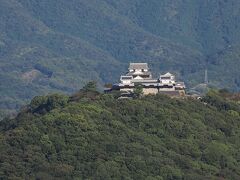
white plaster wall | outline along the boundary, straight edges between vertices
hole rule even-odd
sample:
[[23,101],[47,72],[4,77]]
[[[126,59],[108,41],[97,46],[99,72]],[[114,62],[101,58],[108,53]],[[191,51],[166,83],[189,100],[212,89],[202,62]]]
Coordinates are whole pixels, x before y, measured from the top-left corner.
[[151,94],[157,94],[158,93],[158,89],[156,88],[143,88],[143,93],[144,95]]
[[124,84],[131,84],[131,81],[133,80],[121,80],[121,83]]
[[125,91],[133,92],[134,89],[132,88],[123,88],[125,89],[120,89],[120,91],[124,91],[127,92]]
[[161,80],[162,84],[174,84],[176,82],[173,80]]
[[173,88],[160,88],[159,91],[175,91],[175,90],[174,86]]

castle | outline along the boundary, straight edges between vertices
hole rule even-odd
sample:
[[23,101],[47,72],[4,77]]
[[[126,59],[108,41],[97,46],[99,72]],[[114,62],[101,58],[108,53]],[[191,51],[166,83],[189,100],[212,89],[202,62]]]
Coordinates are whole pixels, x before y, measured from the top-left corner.
[[167,94],[173,96],[184,96],[185,94],[185,86],[184,82],[177,82],[174,75],[168,72],[168,73],[162,75],[161,74],[159,78],[155,79],[152,76],[152,74],[149,68],[147,63],[130,63],[128,70],[128,73],[125,74],[120,77],[120,82],[116,84],[113,85],[111,90],[117,90],[125,92],[133,92],[134,90],[137,86],[141,86],[143,90],[143,95],[160,93]]

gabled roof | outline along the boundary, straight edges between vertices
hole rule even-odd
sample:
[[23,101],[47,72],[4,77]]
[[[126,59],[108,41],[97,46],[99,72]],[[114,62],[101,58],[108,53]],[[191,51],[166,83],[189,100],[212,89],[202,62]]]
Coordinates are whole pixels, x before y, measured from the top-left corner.
[[147,71],[149,72],[129,72],[125,75],[130,76],[143,75],[147,75],[151,76],[151,72]]
[[185,83],[183,82],[176,82],[176,86],[185,87]]
[[138,76],[137,75],[134,79],[138,80],[143,79],[142,77]]
[[148,64],[146,63],[130,63],[129,68],[130,69],[149,69],[148,66]]
[[165,74],[160,76],[163,77],[167,77],[172,76],[174,75],[168,72]]

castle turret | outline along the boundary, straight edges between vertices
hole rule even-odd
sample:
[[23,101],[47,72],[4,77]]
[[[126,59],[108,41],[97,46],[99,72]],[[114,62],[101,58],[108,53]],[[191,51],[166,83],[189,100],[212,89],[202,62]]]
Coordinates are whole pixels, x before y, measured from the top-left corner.
[[160,75],[160,83],[164,85],[174,85],[175,83],[175,76],[172,74],[168,72],[169,73],[163,74],[165,75]]
[[151,79],[152,77],[152,75],[150,71],[149,72],[148,64],[146,63],[130,63],[129,68],[128,67],[129,73],[128,71],[127,76],[133,76],[133,79]]

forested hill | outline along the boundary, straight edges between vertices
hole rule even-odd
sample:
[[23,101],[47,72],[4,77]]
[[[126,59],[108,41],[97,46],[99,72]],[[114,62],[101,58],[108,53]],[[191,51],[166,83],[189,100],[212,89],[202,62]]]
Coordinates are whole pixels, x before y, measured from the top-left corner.
[[31,100],[34,96],[51,92],[57,92],[71,93],[82,87],[84,83],[90,80],[95,80],[103,84],[107,82],[116,82],[127,67],[129,62],[147,62],[155,73],[170,71],[177,75],[179,79],[184,80],[190,88],[204,81],[204,69],[208,63],[209,78],[211,85],[216,86],[239,90],[240,86],[239,58],[240,54],[238,37],[240,36],[240,3],[234,0],[130,0],[20,0],[0,0],[0,117],[3,111],[12,112]]
[[101,94],[90,88],[86,88],[70,97],[63,95],[52,95],[35,97],[30,104],[23,109],[16,118],[11,120],[7,119],[0,122],[0,179],[105,179],[146,179],[151,180],[170,179],[174,180],[179,179],[240,179],[240,106],[236,99],[240,100],[239,95],[234,96],[224,91],[220,92],[212,91],[201,101],[189,99],[172,99],[163,95],[148,96],[131,100],[116,100],[114,94]]

